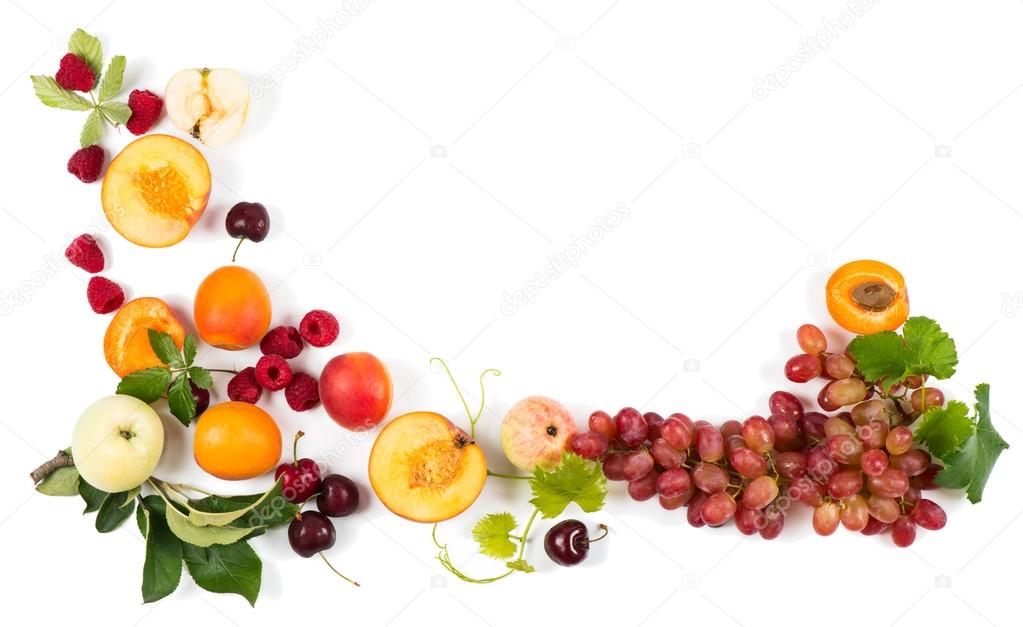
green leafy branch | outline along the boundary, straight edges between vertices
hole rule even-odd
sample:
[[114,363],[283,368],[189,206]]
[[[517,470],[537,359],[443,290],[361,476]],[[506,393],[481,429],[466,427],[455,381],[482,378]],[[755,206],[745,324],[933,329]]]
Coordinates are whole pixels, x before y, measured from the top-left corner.
[[117,386],[117,393],[133,396],[147,403],[152,403],[166,396],[170,411],[185,427],[189,426],[196,415],[196,406],[190,384],[200,389],[209,390],[213,385],[212,372],[237,373],[233,370],[210,369],[194,365],[197,349],[197,338],[191,334],[186,335],[181,350],[169,334],[153,329],[147,329],[150,346],[164,366],[146,368],[126,375]]
[[[96,512],[95,526],[100,533],[107,533],[116,529],[133,514],[146,544],[141,590],[144,603],[156,602],[174,592],[179,585],[184,565],[198,586],[211,592],[240,594],[254,606],[260,590],[262,562],[247,541],[270,529],[289,524],[300,508],[284,499],[280,480],[264,493],[225,497],[212,494],[192,486],[173,484],[154,478],[147,480],[153,494],[142,496],[140,486],[124,492],[108,493],[91,486],[77,472],[70,449],[66,449],[31,474],[38,481],[37,492],[53,496],[80,496],[85,503],[84,514]],[[189,492],[203,494],[198,498],[188,497]]]
[[79,57],[90,67],[96,78],[95,85],[88,98],[63,88],[51,76],[35,75],[30,76],[37,98],[46,106],[73,111],[90,111],[80,133],[80,146],[86,147],[99,142],[102,138],[105,122],[115,127],[126,123],[131,116],[131,110],[127,104],[113,100],[121,92],[126,62],[125,56],[116,55],[111,58],[106,70],[102,73],[103,59],[102,46],[98,39],[81,29],[77,29],[69,39],[68,51]]

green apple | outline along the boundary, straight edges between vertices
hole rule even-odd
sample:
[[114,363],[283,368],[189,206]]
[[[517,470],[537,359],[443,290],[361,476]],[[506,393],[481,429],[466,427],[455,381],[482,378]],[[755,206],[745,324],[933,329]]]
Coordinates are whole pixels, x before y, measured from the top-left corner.
[[149,405],[134,397],[123,395],[115,395],[100,399],[85,409],[75,426],[72,438],[72,453],[77,470],[85,481],[96,488],[111,493],[129,490],[140,485],[152,474],[161,456],[164,442],[164,429],[161,419]]

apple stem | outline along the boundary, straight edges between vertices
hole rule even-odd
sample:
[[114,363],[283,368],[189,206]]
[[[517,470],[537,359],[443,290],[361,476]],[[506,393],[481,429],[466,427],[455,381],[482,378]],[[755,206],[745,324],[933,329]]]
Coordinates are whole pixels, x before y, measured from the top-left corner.
[[603,532],[598,537],[589,539],[589,542],[592,543],[597,542],[603,539],[607,536],[609,532],[609,528],[604,524],[602,523],[597,526]]
[[74,467],[74,462],[72,457],[63,451],[59,451],[56,456],[34,469],[30,474],[33,483],[37,484],[44,480],[52,473],[61,468],[70,467]]
[[351,579],[340,572],[334,567],[322,552],[319,555],[331,570],[340,577],[346,581],[357,587],[361,587],[359,583]]
[[236,256],[239,249],[241,245],[245,240],[246,238],[243,236],[238,238],[239,240],[238,244],[234,250],[231,260],[233,264],[236,260]]
[[297,447],[299,439],[300,439],[305,435],[303,431],[299,430],[294,436],[293,445],[293,466],[298,467]]

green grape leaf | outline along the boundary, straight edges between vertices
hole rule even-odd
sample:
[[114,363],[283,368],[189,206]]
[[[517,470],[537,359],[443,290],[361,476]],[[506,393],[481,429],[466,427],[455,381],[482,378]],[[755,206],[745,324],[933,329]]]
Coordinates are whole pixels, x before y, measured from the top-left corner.
[[606,481],[599,466],[573,453],[565,452],[560,465],[549,471],[537,467],[529,483],[534,497],[529,501],[540,511],[544,518],[556,518],[573,501],[585,512],[599,511],[603,506],[606,493]]
[[530,563],[523,559],[520,559],[506,562],[506,565],[509,569],[526,573],[530,573],[535,572],[535,568]]
[[506,560],[514,555],[517,548],[516,543],[509,537],[511,533],[517,526],[516,520],[510,512],[488,514],[478,521],[472,531],[472,537],[479,544],[481,553],[492,558]]
[[954,400],[949,402],[945,408],[935,407],[925,412],[916,422],[914,426],[914,432],[917,440],[925,444],[930,452],[939,458],[943,459],[960,450],[964,443],[975,433],[977,426],[975,422],[969,418],[969,407],[963,402]]
[[943,487],[966,489],[968,500],[972,503],[980,503],[983,491],[998,458],[1009,446],[995,429],[990,418],[990,389],[988,384],[981,384],[976,387],[975,394],[976,400],[975,411],[976,431],[961,447],[958,451],[942,458],[947,466],[935,476],[935,482]]

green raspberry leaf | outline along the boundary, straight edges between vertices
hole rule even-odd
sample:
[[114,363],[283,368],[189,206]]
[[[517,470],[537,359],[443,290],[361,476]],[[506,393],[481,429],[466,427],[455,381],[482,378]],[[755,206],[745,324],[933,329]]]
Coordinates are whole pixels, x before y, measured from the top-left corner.
[[473,538],[479,545],[481,554],[497,559],[506,560],[514,555],[517,546],[509,536],[512,531],[516,528],[517,524],[513,515],[507,512],[488,514],[478,521],[472,531]]
[[68,46],[68,51],[79,57],[87,63],[97,79],[101,77],[103,56],[102,46],[99,40],[85,31],[79,28],[70,36]]
[[80,146],[84,148],[97,143],[102,139],[104,128],[102,115],[98,109],[93,109],[88,116],[80,134]]
[[153,367],[131,373],[122,379],[117,388],[117,393],[133,396],[147,403],[152,403],[159,399],[166,394],[171,381],[171,373],[168,368],[158,367]]
[[185,362],[182,357],[177,345],[169,334],[153,329],[147,329],[148,337],[150,345],[156,355],[163,363],[172,368],[181,368],[185,366]]
[[188,369],[188,375],[190,379],[198,388],[208,390],[212,388],[214,383],[210,372],[205,368],[197,366],[193,366]]
[[979,384],[975,391],[976,432],[965,443],[960,450],[943,459],[947,466],[934,478],[936,483],[945,487],[966,489],[968,501],[975,504],[981,501],[984,488],[998,458],[1009,446],[994,428],[990,418],[989,398],[990,390],[989,384]]
[[565,452],[560,465],[549,471],[537,467],[529,483],[534,497],[529,501],[540,511],[544,518],[556,518],[573,501],[585,512],[599,511],[603,506],[606,493],[606,481],[599,466],[573,453]]
[[189,334],[185,336],[183,344],[184,367],[192,366],[197,353],[197,340],[195,334]]
[[939,379],[947,379],[954,375],[958,359],[954,340],[933,320],[925,317],[914,317],[908,319],[904,325],[902,332],[911,357],[907,364],[909,374],[929,374]]
[[74,111],[87,111],[94,108],[93,103],[76,93],[63,89],[52,77],[46,76],[32,75],[31,80],[37,97],[45,106]]
[[950,401],[945,408],[935,407],[924,413],[916,423],[914,429],[916,438],[925,444],[930,452],[942,459],[960,450],[963,445],[976,432],[976,423],[968,417],[969,407],[961,401]]
[[108,101],[99,105],[99,109],[103,112],[112,123],[117,126],[125,124],[130,118],[132,113],[127,104],[115,101]]
[[195,400],[192,394],[187,375],[181,374],[174,381],[170,386],[168,390],[168,404],[171,412],[184,426],[188,427],[195,416],[196,412]]
[[105,73],[99,87],[98,99],[100,103],[105,102],[114,97],[121,91],[124,71],[126,66],[126,58],[121,55],[116,55],[111,58]]

